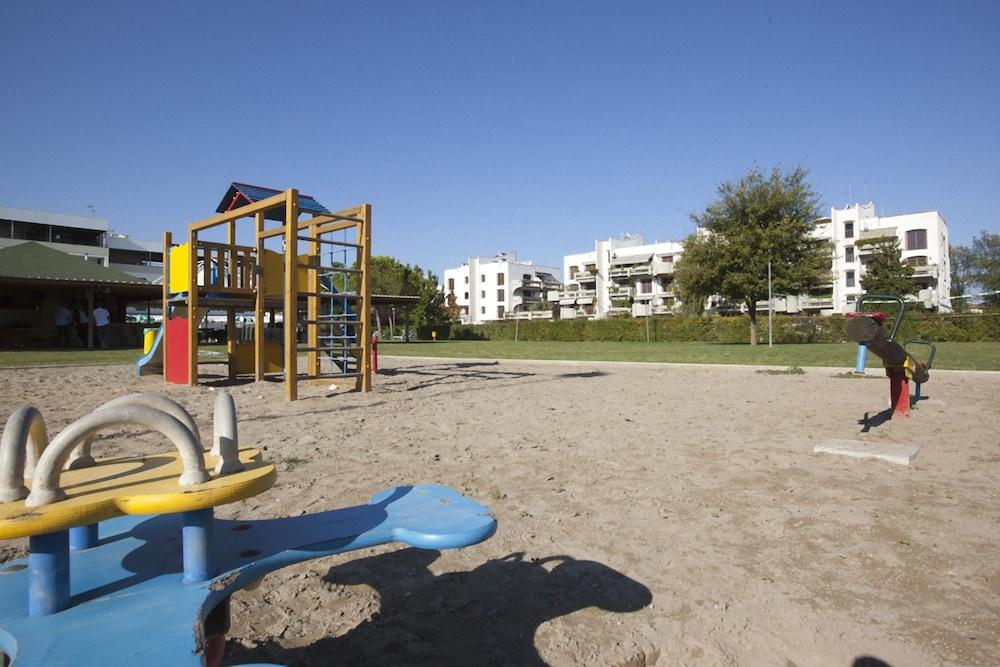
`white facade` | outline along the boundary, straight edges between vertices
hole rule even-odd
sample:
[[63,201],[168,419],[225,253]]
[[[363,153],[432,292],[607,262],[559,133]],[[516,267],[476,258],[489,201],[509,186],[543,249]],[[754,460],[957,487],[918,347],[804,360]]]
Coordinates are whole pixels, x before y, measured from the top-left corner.
[[563,264],[564,288],[559,293],[560,318],[566,319],[578,317],[601,319],[616,314],[631,314],[635,316],[672,313],[679,304],[673,285],[674,264],[683,252],[682,243],[671,241],[645,244],[642,235],[625,235],[617,239],[597,240],[593,251],[565,256]]
[[494,257],[472,257],[458,267],[444,270],[442,287],[447,303],[460,307],[462,324],[475,324],[504,319],[512,314],[524,312],[529,308],[544,301],[550,291],[555,292],[559,287],[559,268],[537,265],[530,261],[518,261],[515,252],[502,252]]
[[807,294],[775,300],[775,312],[808,312],[827,314],[852,312],[858,299],[863,293],[861,282],[867,261],[871,258],[877,240],[889,237],[898,239],[902,261],[914,267],[913,279],[920,288],[915,298],[924,307],[950,313],[950,271],[949,238],[947,224],[937,210],[887,216],[876,216],[874,203],[852,205],[842,209],[832,208],[830,217],[818,219],[815,233],[816,237],[830,241],[833,245],[832,282],[818,288]]

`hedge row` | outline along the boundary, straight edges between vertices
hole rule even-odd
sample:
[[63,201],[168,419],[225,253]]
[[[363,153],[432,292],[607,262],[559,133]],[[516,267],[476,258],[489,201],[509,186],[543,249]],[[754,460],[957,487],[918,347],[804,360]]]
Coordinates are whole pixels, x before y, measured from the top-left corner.
[[[749,339],[749,318],[745,316],[665,316],[648,319],[625,317],[600,320],[571,319],[521,321],[516,326],[518,339],[525,341],[643,341],[647,340],[670,342],[692,341],[726,343],[746,343]],[[917,338],[940,342],[1000,342],[1000,313],[976,315],[956,314],[929,314],[917,312],[907,314],[897,335],[898,341]],[[846,342],[846,319],[842,316],[775,316],[773,322],[773,338],[776,343],[833,343]],[[431,330],[437,331],[437,340],[453,339],[513,340],[515,336],[515,322],[505,321],[476,325],[443,325],[419,328],[418,335],[421,339],[431,340]],[[767,335],[767,317],[758,315],[758,335],[763,341]]]

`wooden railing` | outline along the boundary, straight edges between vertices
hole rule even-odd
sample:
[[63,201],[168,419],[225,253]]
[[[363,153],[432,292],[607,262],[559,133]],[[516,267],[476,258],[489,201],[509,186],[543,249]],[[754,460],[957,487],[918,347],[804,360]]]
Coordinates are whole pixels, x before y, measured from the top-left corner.
[[205,241],[197,241],[197,254],[196,263],[202,267],[199,277],[198,286],[208,288],[216,292],[235,295],[248,295],[253,293],[256,287],[257,263],[256,251],[255,247]]

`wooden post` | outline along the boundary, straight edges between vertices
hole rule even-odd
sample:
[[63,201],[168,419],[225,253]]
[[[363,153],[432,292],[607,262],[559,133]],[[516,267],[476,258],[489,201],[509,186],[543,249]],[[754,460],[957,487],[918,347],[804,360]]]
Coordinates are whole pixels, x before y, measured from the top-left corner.
[[264,312],[265,284],[263,271],[264,253],[264,241],[259,235],[264,231],[265,217],[265,211],[260,211],[255,214],[255,247],[256,251],[255,284],[255,301],[254,348],[255,370],[255,381],[260,382],[264,380],[265,361],[264,347],[265,339]]
[[227,344],[228,378],[231,380],[236,378],[236,309],[230,306],[227,310],[226,332],[227,340]]
[[285,241],[284,320],[284,364],[286,400],[293,401],[297,399],[297,299],[298,295],[297,282],[298,255],[297,251],[298,217],[298,190],[293,188],[286,191],[286,203],[284,237]]
[[359,323],[358,332],[361,354],[358,366],[361,372],[360,383],[361,392],[369,392],[371,388],[371,303],[370,299],[371,281],[370,271],[371,261],[371,230],[372,208],[371,204],[363,204],[360,208],[360,217],[363,222],[356,224],[357,236],[357,243],[360,244],[358,262],[361,271],[359,283],[359,299],[356,307]]
[[[308,290],[312,293],[307,298],[307,337],[309,350],[307,360],[308,376],[317,377],[320,373],[320,354],[316,349],[319,345],[319,326],[317,322],[319,315],[319,299],[317,295],[320,290],[320,283],[318,266],[322,265],[322,247],[318,240],[318,225],[314,224],[308,227],[308,234],[312,240],[308,241],[308,261],[310,265],[308,272]],[[324,332],[330,332],[325,327]]]
[[[188,377],[189,385],[194,386],[198,383],[198,268],[197,233],[189,227],[188,238],[189,249],[188,258],[189,262],[188,281],[188,337],[189,341],[188,360]],[[206,263],[205,270],[207,275],[209,268]]]
[[163,237],[163,273],[162,296],[161,323],[162,331],[160,343],[161,349],[162,371],[165,381],[167,376],[167,339],[166,330],[168,318],[169,299],[170,295],[169,282],[170,275],[169,268],[169,254],[172,243],[172,234],[169,232],[164,232]]
[[[233,247],[236,242],[236,220],[230,220],[227,225],[227,243],[230,247],[226,249],[227,258],[226,267],[227,276],[223,276],[223,268],[220,261],[219,271],[220,285],[231,288],[239,286],[237,278],[236,253]],[[227,311],[226,333],[227,341],[227,354],[228,378],[231,380],[236,378],[236,325],[235,321],[236,311],[234,307],[229,307]]]
[[92,349],[94,340],[94,319],[93,315],[94,305],[94,292],[93,288],[88,288],[86,292],[87,302],[87,315],[88,319],[87,332],[87,345],[88,349]]

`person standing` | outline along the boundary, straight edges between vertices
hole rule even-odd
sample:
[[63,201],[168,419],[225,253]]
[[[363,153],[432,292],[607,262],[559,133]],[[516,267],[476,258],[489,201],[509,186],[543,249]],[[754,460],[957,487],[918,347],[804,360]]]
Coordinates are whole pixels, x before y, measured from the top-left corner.
[[72,313],[67,306],[65,301],[61,301],[56,309],[54,313],[54,321],[57,333],[56,340],[57,347],[70,347],[71,336],[73,325]]
[[104,348],[108,345],[106,336],[107,328],[110,322],[110,313],[104,306],[102,302],[98,302],[97,306],[93,312],[96,342],[99,347]]

